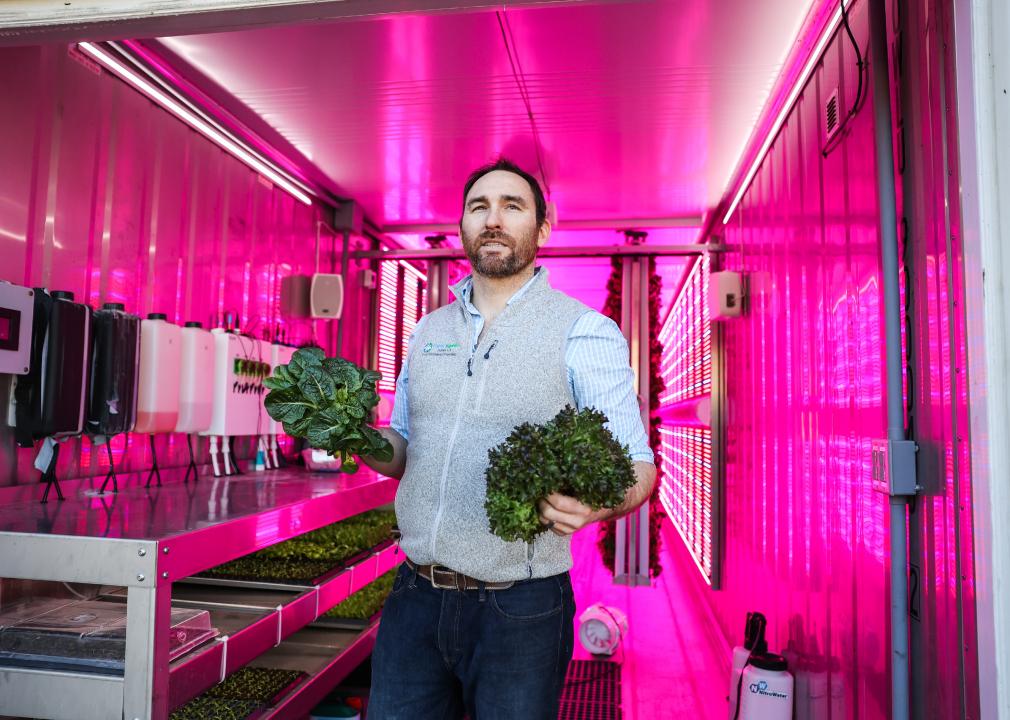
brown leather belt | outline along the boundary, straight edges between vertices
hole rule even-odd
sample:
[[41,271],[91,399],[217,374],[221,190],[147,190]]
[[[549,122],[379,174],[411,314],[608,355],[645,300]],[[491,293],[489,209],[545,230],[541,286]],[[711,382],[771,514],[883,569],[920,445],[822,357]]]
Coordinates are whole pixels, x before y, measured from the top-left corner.
[[405,563],[412,569],[416,570],[417,574],[429,581],[435,589],[439,589],[463,591],[468,590],[480,590],[482,585],[485,590],[503,590],[513,586],[515,582],[482,582],[441,565],[418,565],[406,558]]

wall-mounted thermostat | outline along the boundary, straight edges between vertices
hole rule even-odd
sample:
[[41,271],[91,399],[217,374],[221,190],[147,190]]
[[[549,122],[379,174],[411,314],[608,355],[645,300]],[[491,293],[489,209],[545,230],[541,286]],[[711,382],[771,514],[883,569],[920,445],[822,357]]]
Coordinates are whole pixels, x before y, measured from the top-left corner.
[[712,272],[710,276],[709,299],[710,320],[719,320],[741,316],[743,303],[742,280],[740,273],[731,271]]
[[32,289],[0,281],[0,373],[23,375],[29,373],[30,346],[34,312],[34,293]]

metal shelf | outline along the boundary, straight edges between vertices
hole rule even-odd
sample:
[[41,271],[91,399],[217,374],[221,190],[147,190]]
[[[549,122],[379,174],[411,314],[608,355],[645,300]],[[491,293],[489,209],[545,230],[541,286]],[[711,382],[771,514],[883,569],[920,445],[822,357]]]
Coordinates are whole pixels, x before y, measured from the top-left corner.
[[267,711],[259,720],[275,719],[280,720],[304,717],[340,682],[371,653],[375,643],[378,626],[377,621],[364,630],[359,632],[311,627],[301,631],[291,639],[260,657],[265,666],[309,672],[309,677]]
[[[126,677],[7,668],[0,668],[0,714],[71,720],[101,720],[121,716],[129,720],[164,720],[170,705],[168,634],[172,582],[236,558],[392,501],[396,482],[364,470],[353,476],[314,474],[288,469],[228,478],[205,478],[194,484],[173,484],[158,488],[131,487],[116,494],[81,493],[75,498],[43,505],[35,502],[0,507],[0,577],[116,585],[127,587]],[[332,607],[342,587],[350,588],[351,575],[333,577],[319,590],[300,595],[281,610],[281,628],[294,629],[312,621],[317,593],[321,608]],[[275,643],[278,619],[271,615],[254,622],[245,632],[250,640],[272,628]],[[183,678],[186,660],[180,660],[171,671]],[[367,578],[366,567],[378,559],[367,558],[359,571]]]
[[403,557],[396,544],[387,544],[318,586],[297,588],[301,593],[294,597],[291,592],[236,588],[225,586],[214,588],[204,584],[187,586],[179,583],[173,590],[173,602],[176,606],[195,607],[210,610],[215,627],[228,635],[220,636],[215,642],[180,659],[170,667],[170,708],[178,707],[313,622],[331,608],[400,563]]

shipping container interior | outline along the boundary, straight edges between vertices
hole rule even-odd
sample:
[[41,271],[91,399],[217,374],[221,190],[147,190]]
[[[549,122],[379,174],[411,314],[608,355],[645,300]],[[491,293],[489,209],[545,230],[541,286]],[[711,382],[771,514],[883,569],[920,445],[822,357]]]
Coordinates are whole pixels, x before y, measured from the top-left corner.
[[[191,576],[313,529],[391,503],[396,485],[363,467],[355,476],[309,474],[298,440],[264,428],[262,373],[308,343],[382,373],[377,423],[387,423],[409,336],[423,314],[453,299],[445,289],[469,271],[458,240],[462,185],[471,169],[504,155],[531,171],[547,192],[554,229],[541,260],[553,286],[617,320],[628,338],[660,479],[648,508],[606,532],[593,525],[573,538],[577,634],[582,613],[598,602],[628,617],[610,656],[575,648],[589,679],[572,679],[563,696],[561,718],[727,718],[732,652],[752,611],[767,617],[767,646],[787,659],[794,682],[788,717],[804,720],[895,718],[893,510],[907,520],[908,656],[908,718],[979,718],[968,396],[950,3],[939,0],[694,0],[686,2],[405,3],[296,3],[149,14],[9,32],[0,47],[0,281],[64,292],[95,311],[93,346],[108,302],[143,320],[136,351],[167,323],[229,329],[208,342],[231,338],[236,375],[247,374],[251,411],[196,435],[138,409],[137,426],[64,433],[52,466],[64,498],[39,503],[49,443],[18,447],[14,409],[0,428],[0,688],[0,716],[160,718],[248,663],[305,672],[309,679],[272,703],[268,716],[299,719],[368,657],[375,623],[338,627],[318,622],[322,613],[402,559],[382,543],[349,570],[293,591],[262,583],[221,585]],[[122,601],[127,586],[126,617],[149,615],[161,634],[124,624],[126,676],[12,666],[3,636],[8,611],[32,599]],[[901,362],[897,396],[904,437],[916,442],[917,495],[891,500],[876,487],[878,441],[889,438],[887,358]],[[170,665],[165,623],[169,606],[208,609],[219,637]],[[310,316],[313,276],[342,278],[340,319]],[[896,203],[896,274],[884,262],[888,203]],[[889,342],[885,288],[898,287],[897,342]],[[735,306],[715,311],[710,295],[736,279]],[[148,398],[172,369],[161,364],[138,380]],[[5,418],[22,370],[0,375]],[[281,469],[271,469],[270,436],[276,438]],[[111,476],[120,492],[100,492]]]

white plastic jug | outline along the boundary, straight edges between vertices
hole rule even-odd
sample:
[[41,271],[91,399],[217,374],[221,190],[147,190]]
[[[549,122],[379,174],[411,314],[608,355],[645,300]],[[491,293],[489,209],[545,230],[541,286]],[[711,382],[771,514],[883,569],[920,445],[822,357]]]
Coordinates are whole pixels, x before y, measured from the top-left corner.
[[752,654],[749,662],[742,674],[743,685],[741,694],[739,720],[791,720],[793,716],[794,690],[794,680],[788,669],[786,660],[780,655],[767,653],[763,654]]
[[179,388],[179,414],[175,432],[194,433],[206,430],[211,424],[213,408],[215,358],[214,339],[210,332],[203,329],[199,322],[187,322],[181,332],[181,368]]
[[151,313],[141,323],[137,418],[134,433],[169,433],[176,429],[180,405],[180,377],[182,348],[180,327],[166,321],[166,315],[159,313]]
[[752,654],[763,654],[767,652],[767,646],[764,635],[767,623],[765,616],[759,612],[747,613],[744,643],[733,648],[729,689],[729,705],[728,716],[729,720],[736,720],[738,701],[741,691],[741,677],[748,660]]

